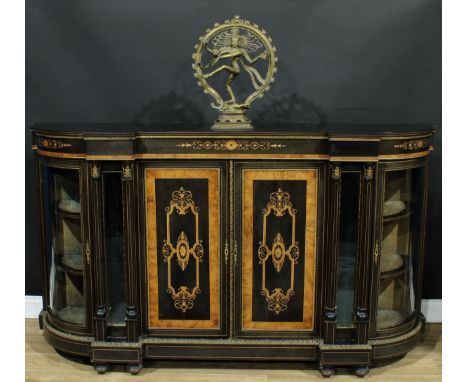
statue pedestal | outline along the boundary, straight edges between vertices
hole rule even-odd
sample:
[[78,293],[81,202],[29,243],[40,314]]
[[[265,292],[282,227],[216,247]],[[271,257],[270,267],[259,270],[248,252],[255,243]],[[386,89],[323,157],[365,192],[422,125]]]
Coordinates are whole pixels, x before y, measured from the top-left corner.
[[228,111],[222,112],[218,118],[214,123],[210,129],[217,131],[222,130],[252,130],[253,128],[250,121],[247,116],[243,110],[237,111]]

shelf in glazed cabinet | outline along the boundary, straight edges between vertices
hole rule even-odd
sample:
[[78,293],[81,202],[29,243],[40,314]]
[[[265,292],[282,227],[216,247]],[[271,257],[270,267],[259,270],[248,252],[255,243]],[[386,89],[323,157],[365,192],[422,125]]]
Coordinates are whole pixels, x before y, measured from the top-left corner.
[[385,216],[383,218],[383,222],[385,223],[396,222],[407,218],[411,216],[413,211],[411,210],[405,210],[402,212],[397,214]]
[[70,267],[62,263],[57,263],[56,265],[57,269],[69,274],[71,274],[81,276],[83,275],[83,269],[78,269]]
[[58,208],[53,212],[59,217],[69,219],[80,220],[81,218],[81,214],[79,211],[78,213],[74,212],[68,212]]
[[[393,278],[400,276],[406,273],[408,270],[409,263],[406,255],[399,255],[402,259],[402,265],[393,269],[387,270],[382,272],[381,270],[380,275],[380,279],[384,279]],[[384,254],[382,257],[385,256]]]
[[86,311],[84,306],[68,306],[55,313],[56,317],[62,321],[73,324],[81,326],[85,326],[86,320]]
[[380,330],[386,329],[397,326],[403,322],[407,318],[404,314],[396,310],[388,309],[377,309],[377,329]]

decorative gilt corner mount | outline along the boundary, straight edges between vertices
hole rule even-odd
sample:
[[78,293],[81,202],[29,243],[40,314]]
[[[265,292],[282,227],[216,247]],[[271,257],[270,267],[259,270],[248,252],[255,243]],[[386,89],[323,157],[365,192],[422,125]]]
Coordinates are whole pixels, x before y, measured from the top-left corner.
[[91,174],[92,179],[96,179],[95,180],[100,178],[100,162],[93,162],[90,164],[90,168]]
[[364,169],[364,176],[366,180],[372,180],[374,176],[374,167],[371,165],[366,165]]
[[332,167],[332,171],[331,175],[332,179],[337,180],[339,180],[341,177],[341,169],[339,165],[336,165]]
[[122,164],[122,176],[124,180],[131,180],[133,177],[133,163],[129,163],[127,162]]

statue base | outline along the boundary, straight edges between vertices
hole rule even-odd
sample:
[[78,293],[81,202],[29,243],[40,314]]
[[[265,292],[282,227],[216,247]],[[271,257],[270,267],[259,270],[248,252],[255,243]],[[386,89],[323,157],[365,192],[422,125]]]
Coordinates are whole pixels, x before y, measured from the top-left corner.
[[243,110],[237,111],[230,111],[222,112],[218,118],[214,123],[210,129],[218,131],[221,130],[252,130],[253,126],[251,125],[250,121]]

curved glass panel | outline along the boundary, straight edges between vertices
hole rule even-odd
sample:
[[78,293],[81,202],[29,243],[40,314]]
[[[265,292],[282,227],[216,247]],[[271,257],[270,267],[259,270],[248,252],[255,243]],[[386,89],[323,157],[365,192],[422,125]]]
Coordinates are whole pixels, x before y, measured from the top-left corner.
[[49,308],[58,318],[68,323],[85,326],[86,322],[86,316],[84,294],[83,269],[84,269],[82,240],[80,186],[80,175],[78,169],[67,169],[44,166],[42,171],[46,242],[49,288]]
[[384,199],[382,213],[382,235],[380,265],[380,281],[377,316],[377,329],[383,329],[399,325],[414,312],[420,253],[420,218],[422,203],[421,185],[422,177],[422,168],[400,170],[386,170],[384,177]]
[[124,242],[123,235],[123,215],[122,208],[123,204],[122,193],[122,174],[119,172],[103,172],[103,192],[104,232],[106,275],[106,289],[108,308],[109,313],[107,325],[112,326],[124,326],[126,309],[125,296]]
[[340,232],[339,239],[339,250],[337,262],[337,323],[338,327],[346,327],[353,326],[353,309],[355,297],[356,277],[356,269],[358,234],[359,213],[360,203],[359,199],[360,187],[360,172],[343,172],[341,176]]

